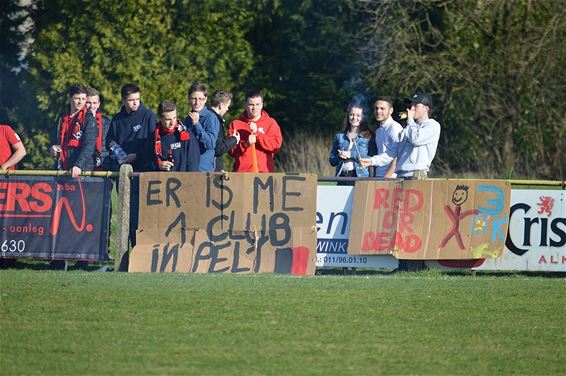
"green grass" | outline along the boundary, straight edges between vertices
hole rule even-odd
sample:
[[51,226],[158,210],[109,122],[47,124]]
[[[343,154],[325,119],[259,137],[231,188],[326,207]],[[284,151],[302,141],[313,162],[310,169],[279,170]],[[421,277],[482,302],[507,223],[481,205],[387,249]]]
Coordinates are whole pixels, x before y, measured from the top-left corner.
[[267,375],[302,374],[328,375],[395,374],[562,374],[566,371],[565,339],[565,278],[516,275],[483,275],[479,276],[451,275],[435,271],[377,275],[295,277],[275,275],[245,275],[138,274],[5,270],[0,272],[1,334],[0,371],[1,375],[24,374],[129,374],[224,374]]

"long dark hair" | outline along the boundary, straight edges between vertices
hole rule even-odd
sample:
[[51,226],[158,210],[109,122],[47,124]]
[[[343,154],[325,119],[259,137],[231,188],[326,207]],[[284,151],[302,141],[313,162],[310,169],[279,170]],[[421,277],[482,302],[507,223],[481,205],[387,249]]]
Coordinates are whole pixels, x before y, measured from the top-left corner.
[[372,137],[372,133],[368,125],[368,120],[367,111],[364,105],[360,103],[353,102],[349,104],[346,115],[344,119],[344,133],[349,132],[351,127],[349,120],[349,114],[352,108],[358,108],[362,110],[362,116],[359,127],[359,134],[363,137],[369,139]]

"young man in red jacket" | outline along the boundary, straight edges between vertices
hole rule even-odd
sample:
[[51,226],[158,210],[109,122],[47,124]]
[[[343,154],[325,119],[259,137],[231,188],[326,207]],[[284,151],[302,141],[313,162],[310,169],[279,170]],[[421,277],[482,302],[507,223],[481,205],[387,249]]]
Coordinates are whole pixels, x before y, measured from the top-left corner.
[[271,118],[266,111],[263,110],[263,97],[259,91],[252,90],[246,93],[245,100],[245,111],[240,117],[232,122],[229,127],[229,135],[233,135],[237,131],[240,135],[240,141],[231,149],[229,153],[235,159],[234,164],[233,171],[238,172],[274,172],[274,156],[281,148],[283,140],[280,128],[275,119]]

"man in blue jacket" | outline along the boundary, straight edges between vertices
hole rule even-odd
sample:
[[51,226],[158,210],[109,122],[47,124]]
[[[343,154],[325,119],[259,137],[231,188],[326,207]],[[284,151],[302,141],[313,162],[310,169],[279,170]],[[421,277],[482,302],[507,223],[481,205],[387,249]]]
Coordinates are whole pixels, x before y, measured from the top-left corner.
[[215,169],[215,148],[220,129],[220,123],[216,115],[206,107],[207,93],[207,89],[203,84],[196,82],[191,85],[188,92],[188,97],[189,103],[192,109],[188,116],[185,120],[185,124],[192,127],[192,130],[198,140],[200,149],[200,156],[199,171],[204,172],[213,172]]

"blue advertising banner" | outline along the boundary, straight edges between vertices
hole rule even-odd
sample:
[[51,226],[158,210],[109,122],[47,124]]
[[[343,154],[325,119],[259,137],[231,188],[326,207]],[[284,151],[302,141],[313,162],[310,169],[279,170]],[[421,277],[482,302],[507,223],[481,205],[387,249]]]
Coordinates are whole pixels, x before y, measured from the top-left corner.
[[113,181],[104,178],[90,177],[83,177],[76,179],[66,176],[1,176],[0,181],[0,258],[70,259],[96,261],[107,257],[110,209],[110,197]]

